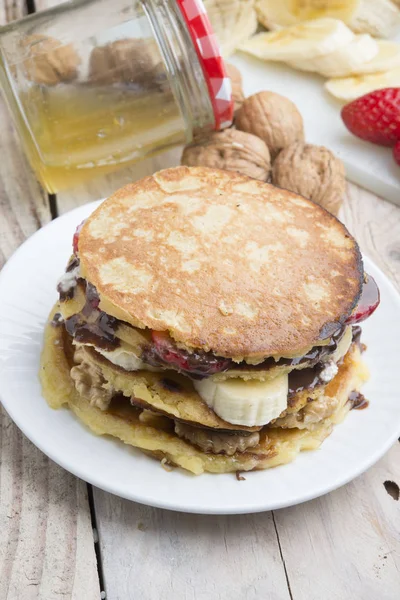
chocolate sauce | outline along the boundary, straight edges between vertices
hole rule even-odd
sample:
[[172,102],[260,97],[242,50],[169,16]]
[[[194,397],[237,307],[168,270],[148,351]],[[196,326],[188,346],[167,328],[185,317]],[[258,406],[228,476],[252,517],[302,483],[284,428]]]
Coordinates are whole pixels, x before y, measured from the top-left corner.
[[345,328],[336,330],[328,344],[324,346],[317,346],[313,348],[306,354],[300,357],[290,358],[281,358],[277,361],[271,357],[256,365],[250,365],[245,362],[237,363],[230,359],[216,356],[211,352],[203,352],[199,351],[191,353],[175,346],[171,343],[167,353],[162,354],[153,343],[148,345],[143,351],[141,359],[146,363],[156,367],[171,368],[177,370],[194,379],[201,379],[216,373],[231,370],[254,371],[269,370],[277,366],[297,366],[308,362],[310,367],[317,365],[336,350],[338,344],[344,334]]
[[115,337],[115,331],[117,327],[118,321],[114,318],[102,311],[98,311],[95,320],[88,322],[83,319],[81,315],[77,314],[72,316],[65,321],[65,326],[67,333],[73,337],[75,341],[85,344],[91,344],[107,351],[112,351],[120,345],[119,339]]
[[177,393],[182,391],[182,388],[180,384],[172,380],[167,378],[163,378],[160,382],[163,387],[167,390],[172,392]]
[[62,313],[55,313],[51,322],[51,325],[55,327],[58,327],[64,324],[64,320],[61,314]]
[[362,330],[360,326],[357,325],[352,327],[352,342],[357,344],[360,345],[360,341],[361,335]]
[[70,272],[74,269],[80,266],[80,261],[78,257],[74,255],[71,259],[66,268],[66,272]]
[[300,370],[294,370],[290,372],[288,378],[289,386],[289,390],[288,394],[289,398],[294,395],[306,389],[314,389],[318,385],[322,383],[319,377],[319,373],[322,369],[318,366],[311,368],[307,368]]
[[308,362],[310,367],[317,365],[336,350],[339,343],[345,332],[345,328],[342,327],[335,332],[327,345],[314,347],[307,353],[301,357],[289,358],[280,358],[277,362],[271,357],[257,365],[249,365],[243,362],[238,365],[233,362],[230,368],[249,370],[268,370],[276,366],[292,366],[294,367],[302,364]]
[[352,404],[351,409],[362,410],[368,407],[369,406],[369,402],[364,396],[364,395],[359,392],[355,390],[350,393],[348,401]]
[[343,328],[341,324],[340,323],[336,321],[332,321],[325,324],[321,329],[319,333],[319,339],[323,340],[334,335],[339,333],[342,329]]
[[218,372],[222,372],[228,370],[234,364],[232,360],[216,356],[212,353],[199,351],[191,353],[186,350],[178,348],[171,343],[170,347],[166,349],[158,347],[153,343],[146,346],[143,351],[141,358],[144,362],[152,366],[170,368],[186,374],[195,379],[201,379]]
[[[65,303],[65,301],[73,298],[74,296],[76,286],[79,279],[78,277],[73,277],[66,289],[65,284],[63,284],[61,279],[57,286],[57,290],[59,294],[60,301]],[[79,268],[80,263],[79,259],[74,255],[66,267],[66,273],[70,273],[74,270]]]

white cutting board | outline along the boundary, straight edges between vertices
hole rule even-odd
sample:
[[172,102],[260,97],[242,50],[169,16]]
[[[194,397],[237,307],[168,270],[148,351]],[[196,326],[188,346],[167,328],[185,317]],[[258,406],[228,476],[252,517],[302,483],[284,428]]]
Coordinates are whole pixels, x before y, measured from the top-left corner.
[[349,180],[395,203],[400,205],[400,166],[396,165],[392,157],[391,149],[380,147],[360,140],[349,133],[343,124],[340,115],[342,104],[325,91],[323,85],[325,79],[319,76],[294,70],[280,63],[268,63],[238,52],[228,60],[240,69],[243,77],[244,91],[246,96],[265,90],[277,92],[289,98],[296,104],[304,119],[307,142],[326,146],[341,158],[346,166],[347,176]]

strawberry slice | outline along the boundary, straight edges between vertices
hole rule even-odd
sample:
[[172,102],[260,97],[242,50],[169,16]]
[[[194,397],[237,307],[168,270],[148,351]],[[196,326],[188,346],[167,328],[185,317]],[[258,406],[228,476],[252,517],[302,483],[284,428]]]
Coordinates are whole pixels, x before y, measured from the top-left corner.
[[86,220],[83,220],[77,227],[73,236],[73,252],[76,256],[78,252],[78,248],[79,236],[80,232]]
[[395,145],[393,149],[393,156],[397,164],[400,165],[400,139]]
[[214,354],[199,351],[191,353],[183,349],[178,348],[173,340],[168,333],[164,332],[152,331],[153,348],[160,361],[169,365],[179,371],[183,371],[194,375],[205,376],[220,372],[228,369],[231,363],[230,359],[226,359],[212,355]]
[[179,352],[179,349],[175,346],[173,341],[169,334],[165,332],[152,331],[152,339],[156,349],[157,353],[162,360],[184,370],[189,370],[189,365],[187,360],[184,355]]
[[357,99],[342,108],[341,115],[344,123],[349,131],[361,139],[383,146],[394,146],[400,138],[400,88],[385,88],[387,89],[376,90]]
[[379,289],[375,281],[371,276],[367,275],[367,279],[363,286],[361,296],[356,307],[346,322],[347,325],[359,323],[368,318],[377,308],[380,302],[380,294]]

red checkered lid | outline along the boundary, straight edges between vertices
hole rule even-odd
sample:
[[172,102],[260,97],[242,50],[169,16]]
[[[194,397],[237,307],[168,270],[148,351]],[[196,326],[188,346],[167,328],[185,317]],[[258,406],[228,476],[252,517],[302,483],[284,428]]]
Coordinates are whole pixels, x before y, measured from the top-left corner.
[[232,97],[232,92],[231,81],[227,74],[217,39],[208,17],[202,0],[176,0],[186,23],[201,65],[208,88],[215,118],[215,129],[219,130],[232,125],[234,107]]

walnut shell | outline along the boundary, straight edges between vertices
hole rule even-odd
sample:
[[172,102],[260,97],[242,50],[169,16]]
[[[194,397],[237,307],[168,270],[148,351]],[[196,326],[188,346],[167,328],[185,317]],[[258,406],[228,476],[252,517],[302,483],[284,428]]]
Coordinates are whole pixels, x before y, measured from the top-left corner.
[[264,142],[251,134],[231,129],[213,133],[206,138],[194,142],[184,148],[181,160],[181,165],[194,166],[204,166],[238,172],[258,180],[265,181],[269,180],[271,169],[270,154],[268,148]]
[[30,81],[40,84],[49,86],[53,86],[61,82],[66,82],[74,80],[78,74],[78,67],[81,62],[81,59],[72,44],[63,45],[59,40],[45,35],[34,34],[26,37],[22,40],[21,44],[27,51],[27,57],[23,63],[25,75]]
[[240,72],[238,68],[231,64],[226,62],[225,64],[227,73],[231,81],[232,89],[232,96],[234,103],[234,111],[236,112],[242,106],[244,99],[244,93],[242,87],[242,77]]
[[149,83],[158,78],[158,70],[161,60],[157,46],[153,40],[133,39],[121,39],[103,46],[96,47],[92,50],[89,61],[89,80],[94,83],[100,84],[125,83]]
[[296,143],[283,150],[274,163],[272,175],[273,184],[297,193],[321,205],[333,214],[337,216],[346,188],[345,169],[341,160],[325,147],[308,144]]
[[280,150],[298,141],[304,141],[304,128],[302,116],[293,102],[285,97],[273,92],[263,91],[249,97],[244,101],[242,106],[236,115],[235,124],[238,129],[251,133],[264,140],[269,148],[271,155],[273,161],[280,151]]

